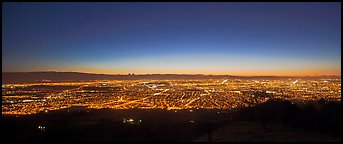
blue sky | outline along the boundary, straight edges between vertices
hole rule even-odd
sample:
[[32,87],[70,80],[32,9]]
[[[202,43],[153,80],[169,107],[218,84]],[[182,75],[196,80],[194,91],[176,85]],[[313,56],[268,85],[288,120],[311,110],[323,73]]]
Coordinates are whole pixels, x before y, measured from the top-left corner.
[[152,73],[186,73],[209,74],[258,75],[306,75],[341,74],[341,10],[340,3],[95,3],[3,3],[2,16],[2,71],[44,71],[48,70],[63,71],[72,71],[115,74],[137,73],[141,74]]

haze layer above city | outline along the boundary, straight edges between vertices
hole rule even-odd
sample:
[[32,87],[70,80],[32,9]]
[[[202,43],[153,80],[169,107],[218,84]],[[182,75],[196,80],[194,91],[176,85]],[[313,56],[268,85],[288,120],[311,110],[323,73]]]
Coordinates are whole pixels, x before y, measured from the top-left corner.
[[3,23],[2,30],[2,72],[32,72],[43,71],[76,72],[104,74],[202,74],[248,76],[300,76],[341,75],[341,10],[340,3],[95,3],[3,3],[2,18]]

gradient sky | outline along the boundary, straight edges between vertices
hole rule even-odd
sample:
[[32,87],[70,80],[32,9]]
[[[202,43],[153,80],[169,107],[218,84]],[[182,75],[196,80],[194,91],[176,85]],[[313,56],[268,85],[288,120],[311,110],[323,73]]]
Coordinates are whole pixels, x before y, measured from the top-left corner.
[[158,73],[199,74],[263,75],[340,75],[341,71],[341,8],[340,3],[93,3],[2,3],[2,72],[27,71],[70,71],[115,74],[125,74],[129,73],[144,74]]

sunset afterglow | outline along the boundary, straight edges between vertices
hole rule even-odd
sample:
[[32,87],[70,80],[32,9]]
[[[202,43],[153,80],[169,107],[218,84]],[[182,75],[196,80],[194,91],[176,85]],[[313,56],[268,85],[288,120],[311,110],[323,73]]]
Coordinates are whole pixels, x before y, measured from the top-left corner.
[[257,75],[273,75],[278,76],[285,75],[294,76],[317,75],[341,75],[341,19],[339,4],[333,3],[195,3],[71,3],[4,3],[3,8],[3,25],[2,66],[3,72],[57,71],[66,72],[79,72],[113,74],[126,74],[130,73],[145,74],[204,74]]

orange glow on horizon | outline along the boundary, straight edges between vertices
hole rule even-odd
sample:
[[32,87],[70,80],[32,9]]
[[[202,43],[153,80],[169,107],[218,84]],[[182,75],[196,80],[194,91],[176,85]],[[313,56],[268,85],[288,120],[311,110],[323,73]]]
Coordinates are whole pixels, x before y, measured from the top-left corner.
[[137,75],[156,74],[185,74],[194,75],[198,74],[207,75],[223,75],[242,76],[296,76],[294,77],[301,76],[322,76],[326,75],[333,76],[341,76],[341,72],[334,71],[332,72],[327,72],[319,73],[322,71],[314,72],[315,71],[309,72],[243,72],[245,71],[237,72],[231,72],[233,73],[227,72],[228,73],[221,72],[217,72],[213,73],[209,72],[162,72],[164,71],[158,72],[144,72],[146,71],[138,72],[134,71],[130,72],[131,71],[123,72],[119,72],[101,71],[71,71],[71,72],[90,73],[97,74],[122,75],[126,75],[130,73],[133,74]]
[[[138,70],[134,69],[117,68],[99,67],[92,67],[90,66],[86,67],[82,67],[78,66],[76,67],[62,67],[54,69],[48,71],[69,72],[79,72],[84,73],[103,74],[107,74],[114,75],[118,74],[122,75],[126,75],[130,73],[134,73],[135,75],[156,74],[192,74],[215,75],[222,75],[245,76],[301,76],[324,76],[322,75],[341,76],[341,67],[320,67],[310,68],[276,69],[246,69],[242,70],[232,69],[203,69],[199,68],[193,69],[171,69],[173,68],[167,69],[158,68],[151,70],[153,69],[147,68]],[[46,71],[45,69],[40,71]],[[64,69],[68,69],[67,71]]]

